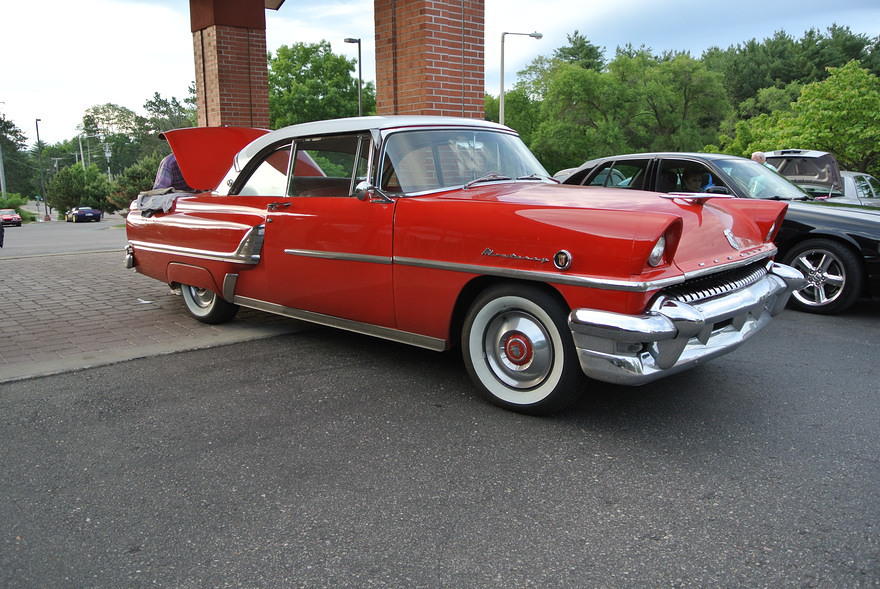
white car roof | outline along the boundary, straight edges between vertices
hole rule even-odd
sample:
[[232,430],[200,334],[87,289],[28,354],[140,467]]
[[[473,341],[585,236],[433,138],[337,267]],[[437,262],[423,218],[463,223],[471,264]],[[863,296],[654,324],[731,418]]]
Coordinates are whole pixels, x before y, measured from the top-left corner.
[[236,169],[241,170],[251,158],[271,144],[284,140],[307,136],[363,132],[374,130],[380,131],[408,127],[473,127],[516,133],[511,128],[493,122],[479,119],[453,117],[418,115],[395,115],[391,116],[373,116],[345,118],[311,122],[288,126],[268,133],[256,139],[239,152],[235,159]]

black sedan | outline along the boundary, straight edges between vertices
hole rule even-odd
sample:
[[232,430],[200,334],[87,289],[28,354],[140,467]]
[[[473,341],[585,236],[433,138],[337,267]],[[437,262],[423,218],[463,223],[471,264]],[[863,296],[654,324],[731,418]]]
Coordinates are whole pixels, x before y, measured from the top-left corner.
[[99,222],[101,219],[103,214],[100,210],[89,207],[75,207],[65,213],[65,220],[68,222],[92,222],[90,221]]
[[561,171],[554,176],[563,183],[587,186],[610,186],[667,193],[704,193],[739,197],[799,201],[791,202],[782,227],[776,239],[780,261],[802,270],[808,285],[793,294],[790,305],[804,311],[829,314],[842,312],[863,296],[880,297],[880,212],[877,208],[836,205],[830,202],[813,201],[807,194],[770,168],[745,158],[716,154],[671,152],[621,155],[587,161],[579,167]]

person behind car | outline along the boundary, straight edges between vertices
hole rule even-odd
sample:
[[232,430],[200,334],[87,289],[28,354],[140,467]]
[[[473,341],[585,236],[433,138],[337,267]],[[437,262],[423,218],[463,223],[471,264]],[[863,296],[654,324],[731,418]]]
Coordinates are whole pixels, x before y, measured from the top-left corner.
[[193,191],[184,178],[175,156],[172,152],[164,158],[160,163],[153,185],[153,189],[170,188],[180,191],[189,192]]
[[770,169],[776,171],[776,167],[771,164],[767,162],[766,156],[764,152],[756,151],[751,154],[751,159],[756,162],[761,164]]

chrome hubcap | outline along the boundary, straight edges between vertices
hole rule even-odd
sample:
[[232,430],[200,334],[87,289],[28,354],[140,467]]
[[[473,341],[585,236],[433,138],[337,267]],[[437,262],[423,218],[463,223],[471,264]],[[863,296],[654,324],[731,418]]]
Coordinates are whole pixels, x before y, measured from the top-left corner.
[[547,377],[553,367],[553,350],[551,341],[547,332],[538,320],[530,314],[518,310],[503,312],[494,317],[487,327],[484,340],[484,350],[487,362],[495,377],[508,386],[519,389],[528,389],[540,385]]
[[212,291],[205,289],[188,286],[190,292],[194,303],[201,308],[207,308],[212,304],[215,295]]
[[794,297],[803,304],[809,306],[820,306],[832,303],[842,295],[846,279],[846,275],[844,267],[841,261],[828,250],[809,250],[802,253],[794,260],[794,267],[802,272],[807,281],[807,286],[793,293]]

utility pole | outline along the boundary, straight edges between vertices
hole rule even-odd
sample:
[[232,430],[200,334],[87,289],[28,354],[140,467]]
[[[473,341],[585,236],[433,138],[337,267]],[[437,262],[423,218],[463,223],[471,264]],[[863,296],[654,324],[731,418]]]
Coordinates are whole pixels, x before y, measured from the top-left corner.
[[51,218],[49,214],[48,204],[48,200],[45,188],[44,173],[42,159],[42,146],[39,134],[39,122],[42,120],[38,117],[35,121],[38,152],[38,163],[40,175],[40,181],[42,196],[44,204],[45,216],[44,220],[49,221]]
[[7,190],[5,172],[4,164],[3,155],[2,143],[0,143],[0,194],[2,194],[2,198],[6,200],[7,194]]
[[[7,196],[7,190],[5,172],[4,162],[3,155],[2,142],[0,142],[0,194],[4,200]],[[0,101],[0,104],[5,104],[5,101]]]

